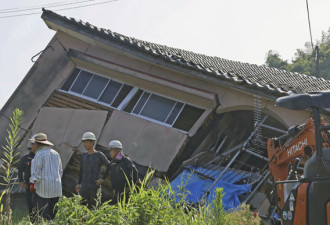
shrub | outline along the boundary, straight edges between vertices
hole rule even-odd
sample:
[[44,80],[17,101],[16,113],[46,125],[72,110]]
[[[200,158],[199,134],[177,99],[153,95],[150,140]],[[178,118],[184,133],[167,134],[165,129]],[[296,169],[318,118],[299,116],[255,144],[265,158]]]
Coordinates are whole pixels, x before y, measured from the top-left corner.
[[261,221],[261,220],[257,213],[254,213],[250,211],[250,206],[245,204],[242,204],[240,208],[240,209],[233,211],[235,212],[229,213],[227,214],[225,219],[226,223],[224,224],[233,225],[259,225]]

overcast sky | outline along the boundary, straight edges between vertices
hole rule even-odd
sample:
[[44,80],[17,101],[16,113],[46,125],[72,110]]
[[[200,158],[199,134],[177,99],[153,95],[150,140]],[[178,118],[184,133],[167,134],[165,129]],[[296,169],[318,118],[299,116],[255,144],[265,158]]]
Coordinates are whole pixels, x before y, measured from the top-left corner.
[[[105,0],[63,0],[0,0],[0,17],[22,14],[40,12],[42,5],[48,5],[52,3],[75,3],[70,5],[47,8],[63,15],[75,18],[112,31],[143,40],[213,56],[238,61],[261,65],[265,63],[265,56],[268,50],[276,50],[284,59],[291,60],[297,48],[303,48],[305,43],[310,41],[306,5],[306,0],[151,0],[119,0],[112,2]],[[1,41],[0,62],[1,73],[0,92],[0,108],[2,107],[32,66],[31,57],[44,49],[55,32],[49,29],[40,17],[41,13],[35,15],[0,18]],[[330,0],[309,0],[309,5],[312,29],[313,41],[320,39],[322,31],[327,31],[330,26]],[[57,11],[58,9],[80,7],[75,9]],[[25,10],[8,13],[8,9],[15,10]],[[32,7],[36,7],[36,10],[26,11]],[[85,6],[96,3],[100,5]],[[109,2],[104,4],[98,3]]]

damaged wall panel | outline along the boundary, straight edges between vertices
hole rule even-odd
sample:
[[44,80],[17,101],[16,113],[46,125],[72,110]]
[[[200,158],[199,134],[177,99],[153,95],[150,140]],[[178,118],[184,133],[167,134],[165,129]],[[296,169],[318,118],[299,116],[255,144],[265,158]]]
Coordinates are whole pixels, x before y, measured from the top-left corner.
[[124,152],[126,154],[133,160],[139,164],[146,166],[150,166],[159,171],[166,172],[186,139],[187,135],[180,131],[161,125],[118,111],[114,111],[106,125],[98,142],[101,146],[108,146],[109,141],[116,139],[120,140],[123,144]]
[[63,169],[66,167],[73,153],[72,147],[78,147],[79,150],[83,152],[86,151],[81,143],[82,134],[85,132],[90,131],[94,133],[98,137],[99,137],[103,128],[108,114],[106,111],[94,110],[68,109],[59,108],[43,107],[40,111],[32,129],[32,134],[42,132],[47,134],[49,140],[55,145],[54,148],[58,151],[61,156]]
[[114,109],[108,107],[88,100],[74,95],[69,94],[59,90],[55,90],[44,105],[44,107],[68,108],[75,109],[80,109],[97,110],[101,110],[108,111],[108,117],[109,117]]
[[[66,55],[66,51],[56,39],[53,39],[50,43],[51,48],[47,48],[39,57],[37,61],[33,66],[7,102],[6,103],[1,110],[0,125],[0,146],[4,145],[6,132],[9,122],[7,118],[11,117],[14,109],[17,108],[23,110],[23,121],[21,125],[24,129],[28,129],[37,115],[37,112],[53,91],[55,89],[59,86],[74,67],[74,65]],[[25,132],[23,129],[21,133]]]

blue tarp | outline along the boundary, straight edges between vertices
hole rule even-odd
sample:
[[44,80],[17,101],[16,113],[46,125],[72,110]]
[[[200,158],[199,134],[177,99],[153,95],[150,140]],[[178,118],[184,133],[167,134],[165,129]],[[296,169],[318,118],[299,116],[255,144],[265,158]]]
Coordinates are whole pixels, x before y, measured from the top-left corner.
[[[182,173],[177,176],[177,178],[172,181],[171,184],[172,189],[178,193],[182,193],[182,187],[184,187],[186,198],[187,201],[191,203],[198,203],[202,198],[204,194],[210,187],[214,181],[210,179],[206,179],[199,175],[188,170],[184,170]],[[210,204],[215,196],[215,190],[220,187],[223,188],[223,204],[225,210],[236,209],[240,204],[238,196],[244,193],[251,192],[252,184],[238,185],[234,185],[238,178],[236,179],[220,179],[211,190],[209,195],[207,199],[207,204]],[[223,177],[233,177],[233,171],[227,171]],[[201,171],[201,169],[197,167],[196,171]],[[240,176],[239,179],[245,178],[244,176]],[[207,172],[205,168],[202,172]]]

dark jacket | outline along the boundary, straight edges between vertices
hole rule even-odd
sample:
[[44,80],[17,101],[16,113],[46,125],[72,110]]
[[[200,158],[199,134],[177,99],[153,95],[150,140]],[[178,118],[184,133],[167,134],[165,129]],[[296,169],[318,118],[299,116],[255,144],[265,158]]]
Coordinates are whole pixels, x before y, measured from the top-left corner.
[[112,188],[118,192],[123,192],[124,188],[128,186],[128,181],[135,183],[138,181],[138,173],[137,169],[131,159],[124,155],[123,156],[121,160],[113,160],[109,166],[107,168],[104,178],[104,180],[109,173],[110,171],[110,179],[112,186]]
[[32,151],[26,155],[22,157],[19,163],[18,168],[18,176],[19,182],[23,182],[27,184],[31,183],[30,182],[29,180],[31,176],[31,162],[35,155]]
[[99,178],[100,172],[102,165],[107,166],[110,164],[106,157],[102,152],[96,151],[96,152],[92,154],[84,153],[81,155],[80,164],[80,168],[78,184],[82,184],[82,186],[95,185],[95,183]]

